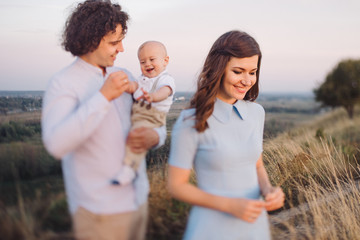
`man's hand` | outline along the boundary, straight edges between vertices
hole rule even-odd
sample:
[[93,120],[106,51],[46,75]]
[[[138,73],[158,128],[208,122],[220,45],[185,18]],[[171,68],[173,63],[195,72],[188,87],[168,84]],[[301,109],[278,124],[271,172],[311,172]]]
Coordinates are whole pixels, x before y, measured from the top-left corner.
[[130,81],[129,84],[128,89],[126,91],[127,93],[132,94],[135,92],[138,87],[138,83],[134,81]]
[[110,101],[118,97],[125,91],[129,88],[129,82],[128,77],[123,71],[119,71],[117,72],[111,73],[107,79],[105,81],[100,91],[106,98]]
[[159,137],[156,131],[151,128],[141,127],[133,130],[129,132],[127,140],[127,143],[133,153],[140,153],[144,152],[158,144],[159,140]]

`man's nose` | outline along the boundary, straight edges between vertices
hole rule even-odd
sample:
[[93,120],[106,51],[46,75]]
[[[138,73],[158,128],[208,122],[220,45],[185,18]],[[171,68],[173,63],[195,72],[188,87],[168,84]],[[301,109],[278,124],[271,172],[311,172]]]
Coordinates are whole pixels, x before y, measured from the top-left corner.
[[116,51],[117,49],[117,52],[124,52],[124,50],[123,43],[121,42],[119,43],[118,43],[117,47]]

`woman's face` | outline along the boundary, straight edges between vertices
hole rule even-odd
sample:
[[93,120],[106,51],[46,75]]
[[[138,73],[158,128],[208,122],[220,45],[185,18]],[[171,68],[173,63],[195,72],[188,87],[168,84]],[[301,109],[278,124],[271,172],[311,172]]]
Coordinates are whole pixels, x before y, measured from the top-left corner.
[[230,104],[234,104],[238,100],[243,100],[248,90],[256,83],[257,77],[256,75],[257,71],[258,59],[258,55],[254,55],[254,56],[246,58],[240,58],[232,57],[226,66],[224,75],[217,98],[221,99],[221,100]]

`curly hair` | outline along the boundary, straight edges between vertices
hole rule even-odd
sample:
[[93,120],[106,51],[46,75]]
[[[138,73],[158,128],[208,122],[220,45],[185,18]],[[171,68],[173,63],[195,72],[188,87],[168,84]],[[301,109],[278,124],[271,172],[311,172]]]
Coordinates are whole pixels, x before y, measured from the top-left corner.
[[255,101],[259,93],[259,75],[262,55],[258,44],[254,38],[244,32],[234,30],[224,34],[217,39],[213,45],[206,59],[202,70],[198,78],[197,90],[190,102],[190,108],[196,108],[195,119],[195,129],[199,132],[205,131],[208,127],[207,119],[210,117],[213,111],[216,98],[222,82],[227,64],[232,57],[241,58],[251,57],[258,54],[258,60],[256,76],[256,82],[246,94],[243,100]]
[[128,14],[122,10],[121,6],[117,4],[112,4],[110,0],[88,0],[82,3],[79,3],[73,12],[66,21],[65,28],[63,34],[63,40],[62,45],[66,51],[70,52],[75,56],[81,56],[92,51],[96,50],[102,38],[110,32],[115,32],[117,25],[121,23],[123,34],[126,34],[127,28],[127,22],[129,18]]

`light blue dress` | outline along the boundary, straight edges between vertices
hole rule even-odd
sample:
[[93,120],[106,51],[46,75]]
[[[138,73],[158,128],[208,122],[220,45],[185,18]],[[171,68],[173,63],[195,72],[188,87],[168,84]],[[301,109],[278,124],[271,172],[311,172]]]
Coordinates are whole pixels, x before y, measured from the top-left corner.
[[[217,99],[215,104],[213,113],[207,122],[210,128],[199,134],[193,126],[195,122],[194,117],[195,109],[183,110],[173,128],[169,164],[176,167],[187,169],[195,168],[197,180],[197,186],[201,189],[212,194],[237,198],[257,199],[261,197],[256,168],[256,163],[262,152],[263,130],[265,113],[263,107],[256,103],[245,101],[238,101],[233,105],[229,104]],[[194,240],[227,240],[250,240],[254,239],[263,240],[270,239],[270,233],[267,214],[265,209],[255,223],[248,223],[229,214],[206,208],[194,206],[191,210],[184,238]]]

